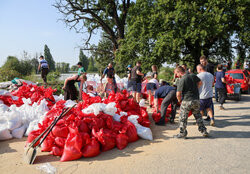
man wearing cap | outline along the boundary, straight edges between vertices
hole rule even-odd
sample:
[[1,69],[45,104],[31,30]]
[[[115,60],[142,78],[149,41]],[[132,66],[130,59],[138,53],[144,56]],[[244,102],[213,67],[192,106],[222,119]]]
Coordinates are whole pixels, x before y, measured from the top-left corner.
[[49,71],[49,66],[47,62],[44,58],[43,56],[40,56],[39,60],[40,58],[40,60],[38,68],[38,72],[41,68],[41,76],[44,82],[44,85],[47,86],[47,78],[46,78]]
[[133,66],[129,65],[127,67],[127,73],[128,79],[127,90],[129,91],[133,90],[130,88],[132,88],[131,81],[131,73],[132,67]]

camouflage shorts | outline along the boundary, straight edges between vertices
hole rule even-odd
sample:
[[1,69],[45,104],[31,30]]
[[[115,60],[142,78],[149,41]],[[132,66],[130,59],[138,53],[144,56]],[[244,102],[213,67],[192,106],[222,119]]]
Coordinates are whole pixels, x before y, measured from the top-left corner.
[[180,133],[184,133],[186,131],[188,115],[191,110],[192,112],[192,113],[194,116],[198,125],[198,129],[201,133],[202,132],[206,131],[206,127],[204,125],[202,117],[200,111],[200,104],[199,100],[194,100],[192,101],[182,101],[180,109],[180,114],[179,118],[180,126]]

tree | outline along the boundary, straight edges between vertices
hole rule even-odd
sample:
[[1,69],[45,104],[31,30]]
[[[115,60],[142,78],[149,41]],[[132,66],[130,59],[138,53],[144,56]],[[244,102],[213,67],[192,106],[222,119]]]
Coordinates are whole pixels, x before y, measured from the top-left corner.
[[[119,40],[124,39],[125,30],[127,14],[131,4],[130,0],[116,1],[118,0],[86,0],[88,1],[82,0],[58,0],[54,5],[64,16],[64,21],[70,28],[70,29],[74,28],[78,32],[83,32],[85,28],[89,34],[89,38],[85,41],[87,46],[90,39],[92,35],[95,31],[100,30],[104,32],[106,36],[112,43],[112,50],[114,54],[120,45]],[[90,49],[92,50],[97,48],[84,48],[88,50]]]
[[199,62],[199,58],[201,55],[205,55],[213,60],[222,59],[230,60],[233,56],[232,51],[236,38],[242,41],[249,51],[249,22],[248,18],[250,9],[249,2],[243,0],[235,1],[200,0],[194,1],[187,0],[165,1],[166,0],[151,1],[137,0],[135,5],[130,9],[130,13],[128,17],[128,31],[122,41],[122,43],[118,53],[119,60],[126,62],[131,59],[142,59],[145,64],[144,68],[149,69],[152,64],[160,65],[165,62],[171,63],[180,61],[192,63],[195,67]]
[[90,57],[89,63],[88,72],[97,72],[98,70],[95,66],[95,62],[93,57]]
[[44,55],[45,59],[48,63],[50,71],[55,71],[55,61],[54,61],[52,56],[50,52],[50,50],[46,44],[44,47]]
[[57,62],[56,65],[56,71],[62,73],[68,73],[70,69],[69,67],[69,63],[61,62]]
[[82,62],[83,66],[86,72],[88,69],[89,61],[87,56],[84,54],[82,50],[80,50],[79,57],[79,62]]
[[75,65],[71,66],[70,70],[73,71],[77,71],[78,69],[79,68]]

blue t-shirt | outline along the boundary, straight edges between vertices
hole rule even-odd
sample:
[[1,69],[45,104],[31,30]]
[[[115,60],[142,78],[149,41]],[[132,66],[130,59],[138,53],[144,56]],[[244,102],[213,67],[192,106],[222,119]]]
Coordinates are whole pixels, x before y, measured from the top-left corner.
[[48,64],[46,60],[44,59],[43,58],[40,62],[41,66],[41,68],[48,68]]
[[155,91],[155,95],[154,98],[165,98],[170,91],[175,90],[175,88],[171,86],[165,85],[163,86],[162,86]]
[[215,87],[218,88],[225,88],[225,84],[222,82],[221,78],[224,78],[225,76],[225,72],[221,71],[222,72],[216,72],[216,80]]

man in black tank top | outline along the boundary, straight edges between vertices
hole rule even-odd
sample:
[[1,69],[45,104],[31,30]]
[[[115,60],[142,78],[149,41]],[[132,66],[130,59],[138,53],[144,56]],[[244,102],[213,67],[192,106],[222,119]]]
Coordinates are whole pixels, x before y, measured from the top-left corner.
[[139,60],[136,64],[136,66],[132,69],[131,74],[131,83],[133,94],[134,100],[139,103],[140,99],[141,91],[141,83],[143,79],[144,73],[143,75],[141,67],[141,63]]

